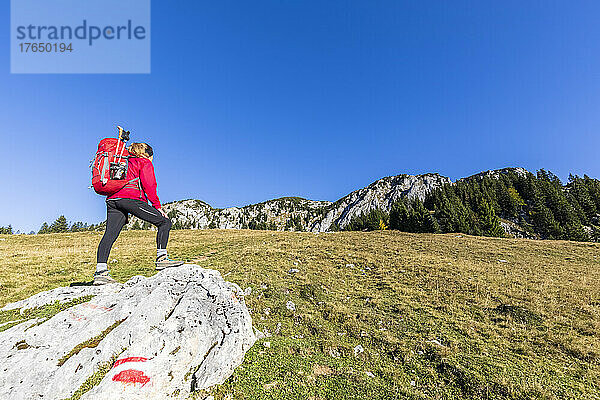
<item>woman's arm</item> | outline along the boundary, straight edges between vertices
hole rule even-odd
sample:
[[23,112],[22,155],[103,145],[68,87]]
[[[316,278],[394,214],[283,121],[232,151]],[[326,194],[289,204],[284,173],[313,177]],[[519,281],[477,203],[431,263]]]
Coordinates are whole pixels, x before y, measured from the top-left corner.
[[148,199],[151,203],[153,207],[159,210],[161,209],[161,205],[157,193],[157,186],[154,169],[152,162],[148,160],[144,160],[140,173],[140,181],[143,189]]

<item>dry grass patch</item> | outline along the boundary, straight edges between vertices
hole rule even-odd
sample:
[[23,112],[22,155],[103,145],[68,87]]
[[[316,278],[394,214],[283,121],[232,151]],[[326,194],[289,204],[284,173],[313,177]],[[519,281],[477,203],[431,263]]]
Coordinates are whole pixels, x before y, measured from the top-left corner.
[[[346,232],[326,234],[211,230],[172,232],[171,256],[196,261],[202,266],[219,270],[227,279],[252,290],[245,300],[252,312],[254,325],[268,335],[269,347],[259,343],[250,350],[244,363],[225,384],[210,391],[219,400],[230,394],[235,399],[343,398],[348,399],[559,399],[600,398],[600,329],[600,245],[591,243],[485,238],[451,234],[439,235],[386,232]],[[0,246],[0,304],[24,298],[37,292],[79,281],[90,281],[94,270],[95,250],[101,234],[82,233],[65,235],[3,236]],[[111,274],[121,282],[136,274],[154,275],[154,232],[132,231],[122,233],[111,256]]]

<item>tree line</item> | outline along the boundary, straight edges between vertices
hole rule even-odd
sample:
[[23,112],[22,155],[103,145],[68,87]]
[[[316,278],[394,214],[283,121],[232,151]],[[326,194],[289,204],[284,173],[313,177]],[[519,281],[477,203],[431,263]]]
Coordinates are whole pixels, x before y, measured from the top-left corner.
[[[388,210],[375,209],[357,216],[343,229],[357,231],[390,229],[408,232],[425,233],[461,233],[497,237],[506,236],[504,226],[516,227],[524,236],[542,239],[557,239],[581,241],[600,241],[600,181],[586,176],[570,175],[567,183],[563,184],[558,177],[549,171],[541,169],[536,174],[507,170],[500,172],[495,176],[479,176],[460,180],[451,185],[445,185],[428,193],[423,200],[402,198]],[[94,231],[103,226],[78,222],[70,222],[62,215],[52,222],[43,224],[37,234],[69,232]],[[260,215],[246,224],[244,220],[244,228],[255,229],[277,229],[273,223],[267,223],[266,215]],[[286,229],[304,230],[300,216],[287,220]],[[148,229],[151,225],[137,220],[130,229]],[[10,226],[0,228],[0,234],[12,234],[14,229]],[[176,222],[173,229],[185,229],[189,226]],[[340,230],[337,220],[330,230]],[[170,211],[169,217],[175,218],[175,211]],[[217,228],[213,221],[210,228]]]
[[506,234],[501,222],[509,222],[515,224],[526,234],[541,239],[557,239],[581,241],[600,241],[600,181],[584,176],[570,175],[568,182],[564,185],[557,176],[550,172],[542,169],[535,174],[529,173],[519,173],[513,170],[505,171],[496,177],[486,176],[460,180],[452,185],[446,185],[427,194],[424,199],[402,199],[394,204],[389,212],[377,209],[357,216],[344,228],[348,230],[362,230],[393,229],[408,232],[448,233],[453,232],[477,235],[500,237]]
[[[81,222],[69,222],[64,215],[62,215],[50,223],[44,222],[38,231],[37,234],[62,233],[73,232],[95,231],[99,229],[100,224],[89,224]],[[20,234],[19,230],[15,232],[11,225],[6,226],[0,226],[0,234]],[[34,230],[28,233],[31,234],[36,234]]]
[[93,224],[89,224],[81,222],[76,222],[70,223],[63,214],[53,222],[49,224],[44,222],[41,227],[37,233],[40,234],[58,233],[73,232],[94,231],[98,229],[98,225]]

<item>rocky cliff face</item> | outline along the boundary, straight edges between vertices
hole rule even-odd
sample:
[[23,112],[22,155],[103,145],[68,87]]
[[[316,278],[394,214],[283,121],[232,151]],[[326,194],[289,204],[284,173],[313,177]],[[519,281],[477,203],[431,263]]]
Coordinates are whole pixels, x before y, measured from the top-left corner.
[[[233,207],[218,210],[199,200],[184,200],[165,204],[164,208],[173,222],[175,228],[194,229],[264,229],[323,232],[338,228],[344,228],[354,217],[377,208],[389,211],[394,202],[403,197],[423,199],[428,192],[447,184],[451,184],[451,180],[438,174],[413,175],[401,175],[382,178],[366,187],[353,192],[335,202],[309,200],[295,197],[281,198],[243,207]],[[145,229],[151,226],[133,217],[126,228],[133,229]]]
[[[291,197],[277,199],[243,207],[234,207],[222,209],[216,209],[199,200],[185,200],[168,203],[163,206],[174,224],[174,228],[191,229],[261,229],[284,230],[305,230],[304,222],[318,220],[323,210],[332,204],[326,201],[316,201]],[[151,228],[148,224],[133,217],[128,224],[128,229]]]
[[309,230],[316,232],[330,231],[334,224],[343,229],[355,217],[375,209],[381,209],[389,212],[393,204],[401,198],[405,197],[410,199],[415,198],[424,199],[427,193],[444,185],[452,183],[450,179],[437,174],[414,175],[401,175],[383,178],[362,189],[353,192],[332,204],[324,210],[323,218],[314,221]]

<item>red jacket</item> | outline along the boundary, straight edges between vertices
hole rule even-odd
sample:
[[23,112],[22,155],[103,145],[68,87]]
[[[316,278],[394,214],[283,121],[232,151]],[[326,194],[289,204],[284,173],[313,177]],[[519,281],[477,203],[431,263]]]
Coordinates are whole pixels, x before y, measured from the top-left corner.
[[129,158],[129,164],[126,179],[131,180],[138,178],[140,180],[128,184],[123,188],[114,194],[108,197],[108,199],[114,199],[118,198],[123,199],[135,199],[145,201],[149,201],[155,209],[160,209],[161,205],[157,193],[157,185],[153,165],[151,161],[145,158]]

